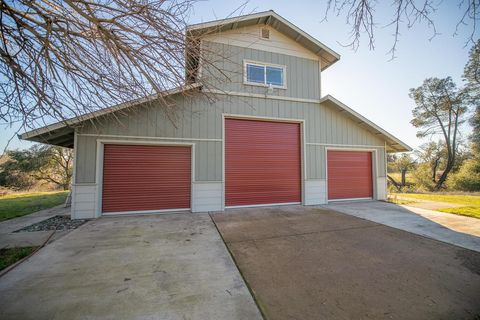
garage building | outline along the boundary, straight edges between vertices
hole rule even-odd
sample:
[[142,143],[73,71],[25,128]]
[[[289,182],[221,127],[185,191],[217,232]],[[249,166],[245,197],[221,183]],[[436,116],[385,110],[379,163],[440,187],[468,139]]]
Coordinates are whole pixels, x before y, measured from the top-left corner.
[[[174,123],[155,96],[101,110],[25,133],[21,138],[75,149],[72,213],[73,218],[93,218],[111,214],[156,213],[178,211],[206,212],[223,210],[227,208],[297,204],[311,205],[356,199],[383,200],[386,196],[386,156],[388,152],[400,152],[412,150],[406,144],[330,95],[321,96],[321,73],[340,59],[338,54],[274,12],[266,12],[190,26],[186,32],[200,40],[201,52],[228,52],[228,59],[219,62],[219,69],[206,70],[209,66],[194,69],[184,86],[166,91],[164,96],[177,110]],[[222,82],[216,71],[228,76]],[[206,81],[205,73],[216,80]],[[192,59],[191,54],[186,52],[187,59]]]

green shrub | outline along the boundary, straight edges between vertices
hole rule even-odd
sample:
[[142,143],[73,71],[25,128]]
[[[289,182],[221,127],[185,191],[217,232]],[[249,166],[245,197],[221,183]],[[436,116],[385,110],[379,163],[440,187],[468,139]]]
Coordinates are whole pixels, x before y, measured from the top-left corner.
[[412,174],[414,187],[412,185],[411,191],[425,192],[426,191],[433,191],[435,187],[435,184],[432,180],[432,172],[430,166],[426,163],[422,163],[416,167]]
[[470,160],[466,160],[458,171],[452,174],[447,181],[448,185],[448,189],[452,190],[467,191],[480,191],[480,166],[476,160],[472,159]]

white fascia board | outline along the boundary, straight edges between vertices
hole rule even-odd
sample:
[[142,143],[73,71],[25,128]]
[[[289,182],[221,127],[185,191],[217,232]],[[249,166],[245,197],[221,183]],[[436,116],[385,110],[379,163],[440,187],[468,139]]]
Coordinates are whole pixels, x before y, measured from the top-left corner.
[[[109,107],[69,119],[26,132],[19,135],[19,139],[27,140],[39,135],[45,134],[52,131],[60,129],[77,124],[81,122],[114,112],[137,105],[146,102],[153,101],[161,96],[156,94],[142,98],[130,101],[110,107]],[[201,87],[201,84],[197,83],[193,83],[182,87],[179,87],[164,91],[165,92],[160,95],[165,97],[167,96]]]
[[395,142],[395,144],[400,146],[405,150],[397,150],[400,152],[407,152],[413,149],[408,145],[385,130],[363,116],[349,107],[332,96],[328,95],[320,99],[320,103],[328,101],[336,105],[367,125],[373,129],[377,131],[386,138]]
[[[232,23],[236,23],[247,20],[252,20],[259,19],[270,16],[277,20],[296,32],[299,36],[303,37],[308,40],[315,44],[319,49],[323,50],[334,57],[336,60],[340,60],[340,55],[336,52],[328,47],[324,44],[301,29],[289,21],[282,17],[272,10],[236,17],[211,21],[203,23],[194,24],[187,27],[187,32],[197,30],[213,28]],[[335,62],[334,60],[332,64]]]

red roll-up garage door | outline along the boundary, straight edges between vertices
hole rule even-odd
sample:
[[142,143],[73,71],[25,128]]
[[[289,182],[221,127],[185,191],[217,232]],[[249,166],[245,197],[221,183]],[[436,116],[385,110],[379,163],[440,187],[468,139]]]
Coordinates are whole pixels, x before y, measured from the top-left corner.
[[328,200],[363,198],[373,198],[372,162],[372,153],[360,151],[337,151],[329,150],[327,155],[328,169]]
[[102,212],[120,212],[174,209],[190,209],[191,185],[191,148],[180,146],[121,145],[115,144],[105,144],[104,149],[103,181]]
[[225,202],[226,206],[257,205],[261,204],[294,203],[301,201],[301,173],[300,142],[300,125],[296,123],[291,123],[247,120],[241,119],[225,119],[225,191],[226,195]]

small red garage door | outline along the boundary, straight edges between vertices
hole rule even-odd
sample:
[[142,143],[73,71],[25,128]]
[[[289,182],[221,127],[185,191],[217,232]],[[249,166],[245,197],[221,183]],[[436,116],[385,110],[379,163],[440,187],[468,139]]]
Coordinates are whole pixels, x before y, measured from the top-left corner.
[[363,198],[373,198],[372,167],[372,152],[348,151],[330,151],[328,153],[328,200],[342,199]]
[[226,195],[225,202],[226,206],[252,205],[282,203],[295,203],[301,201],[300,127],[299,123],[290,123],[246,120],[240,119],[225,119],[225,189]]
[[118,212],[175,209],[190,209],[191,183],[191,148],[180,146],[160,146],[105,144],[104,150],[102,212]]

